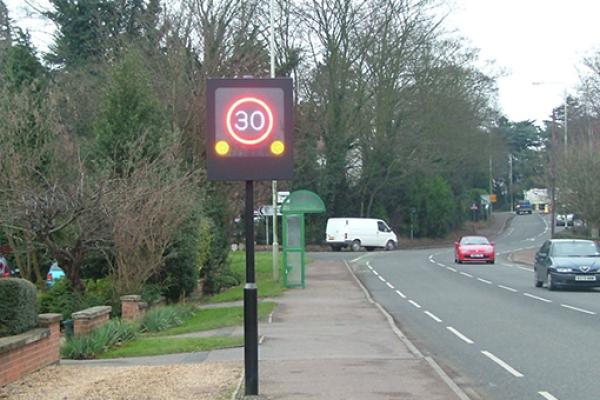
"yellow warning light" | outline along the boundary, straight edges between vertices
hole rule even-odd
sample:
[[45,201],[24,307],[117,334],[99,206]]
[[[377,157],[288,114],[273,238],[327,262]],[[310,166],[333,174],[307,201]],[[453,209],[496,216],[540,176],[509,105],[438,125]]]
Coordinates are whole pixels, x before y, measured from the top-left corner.
[[279,140],[276,140],[271,144],[270,149],[273,154],[277,156],[282,155],[285,150],[285,146],[283,142]]
[[220,141],[218,141],[215,146],[215,150],[218,155],[223,156],[227,155],[228,152],[229,154],[230,146],[226,141],[222,140]]

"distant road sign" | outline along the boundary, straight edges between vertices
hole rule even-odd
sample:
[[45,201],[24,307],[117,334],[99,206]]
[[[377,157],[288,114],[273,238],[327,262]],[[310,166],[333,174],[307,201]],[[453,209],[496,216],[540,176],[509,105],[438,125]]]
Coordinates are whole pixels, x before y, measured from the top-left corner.
[[[273,216],[273,207],[270,205],[264,205],[266,206],[261,206],[259,209],[260,214],[264,216]],[[279,217],[281,214],[282,216],[280,207],[277,207],[277,214]]]
[[278,204],[282,204],[290,194],[290,192],[288,191],[279,191],[277,194],[277,202]]

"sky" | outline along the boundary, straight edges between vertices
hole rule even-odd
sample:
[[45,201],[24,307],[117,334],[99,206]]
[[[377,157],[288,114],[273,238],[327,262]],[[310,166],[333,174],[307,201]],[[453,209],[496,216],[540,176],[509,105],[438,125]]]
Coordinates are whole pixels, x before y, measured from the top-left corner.
[[[583,58],[600,49],[600,24],[597,19],[600,14],[600,2],[591,0],[449,0],[447,7],[448,16],[445,22],[447,29],[456,30],[456,34],[464,37],[469,45],[480,50],[480,59],[478,66],[486,72],[494,74],[503,73],[498,80],[499,95],[498,102],[502,111],[510,120],[517,121],[529,119],[539,122],[549,118],[552,108],[562,104],[565,94],[575,94],[580,74],[585,71],[582,62]],[[52,41],[52,25],[37,18],[29,18],[24,10],[25,0],[4,0],[16,24],[31,31],[33,42],[44,52]],[[38,5],[48,4],[46,0],[29,0]]]

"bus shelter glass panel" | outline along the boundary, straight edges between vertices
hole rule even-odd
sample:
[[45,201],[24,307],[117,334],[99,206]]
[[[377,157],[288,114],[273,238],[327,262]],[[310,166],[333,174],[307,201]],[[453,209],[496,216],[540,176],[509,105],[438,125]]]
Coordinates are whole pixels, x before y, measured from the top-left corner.
[[304,214],[290,214],[283,217],[284,229],[284,282],[287,287],[305,287],[304,276]]

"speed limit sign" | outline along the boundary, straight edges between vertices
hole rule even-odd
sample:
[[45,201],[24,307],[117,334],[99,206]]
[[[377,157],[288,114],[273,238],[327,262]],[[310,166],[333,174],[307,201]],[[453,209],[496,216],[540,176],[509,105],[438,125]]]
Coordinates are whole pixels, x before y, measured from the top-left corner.
[[293,178],[292,95],[292,79],[209,79],[207,83],[207,144],[208,178],[215,180],[256,180],[289,179]]

